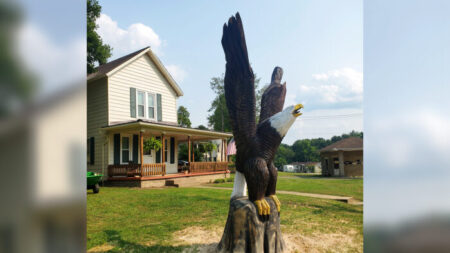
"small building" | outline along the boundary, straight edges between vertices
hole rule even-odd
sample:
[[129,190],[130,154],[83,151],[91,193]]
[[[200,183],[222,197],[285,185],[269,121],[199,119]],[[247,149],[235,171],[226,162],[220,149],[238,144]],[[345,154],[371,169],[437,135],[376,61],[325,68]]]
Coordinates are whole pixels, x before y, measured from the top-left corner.
[[345,176],[350,177],[359,176],[363,176],[363,139],[358,137],[349,137],[325,147],[320,150],[320,154],[322,167],[322,175],[327,176]]
[[293,163],[285,165],[283,165],[282,171],[287,172],[309,173],[320,173],[321,171],[321,163],[319,162],[293,162]]

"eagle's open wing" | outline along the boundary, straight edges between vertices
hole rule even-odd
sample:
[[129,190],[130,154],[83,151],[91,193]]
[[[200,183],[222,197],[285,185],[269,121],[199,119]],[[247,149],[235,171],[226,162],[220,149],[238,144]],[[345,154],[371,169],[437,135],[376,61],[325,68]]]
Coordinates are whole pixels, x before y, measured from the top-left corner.
[[266,119],[279,112],[283,109],[285,99],[286,91],[286,84],[281,84],[282,74],[283,76],[283,70],[279,67],[275,67],[274,71],[273,71],[271,84],[269,86],[263,94],[261,101],[261,107],[260,118],[259,122],[263,122]]
[[255,134],[256,127],[255,118],[255,96],[254,75],[250,66],[243,27],[239,12],[236,17],[232,17],[228,20],[228,24],[224,25],[223,30],[222,45],[225,53],[226,61],[226,69],[224,83],[226,102],[233,131],[236,142],[236,146],[238,150],[252,141],[250,140]]

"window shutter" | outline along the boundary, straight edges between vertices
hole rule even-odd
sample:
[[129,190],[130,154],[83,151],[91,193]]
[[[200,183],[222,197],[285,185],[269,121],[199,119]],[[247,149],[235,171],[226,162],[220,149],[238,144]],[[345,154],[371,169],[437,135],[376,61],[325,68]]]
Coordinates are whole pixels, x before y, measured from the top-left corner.
[[136,118],[136,89],[134,88],[130,88],[130,115],[132,118]]
[[162,121],[162,99],[161,94],[157,94],[157,121]]
[[[133,162],[137,164],[139,161],[138,162],[139,146],[139,136],[135,134],[133,136],[133,149],[132,153],[133,152],[132,156],[133,158]],[[142,164],[142,161],[141,162]]]
[[172,137],[170,139],[170,163],[173,164],[174,164],[175,160],[175,139],[176,138]]
[[120,164],[120,134],[114,134],[114,164],[116,165]]
[[90,144],[89,142],[90,148],[90,163],[92,166],[95,162],[95,139],[94,137],[90,137]]
[[[160,163],[161,161],[161,149],[159,149],[156,153],[156,163]],[[161,140],[161,139],[160,137],[156,137],[157,140]]]

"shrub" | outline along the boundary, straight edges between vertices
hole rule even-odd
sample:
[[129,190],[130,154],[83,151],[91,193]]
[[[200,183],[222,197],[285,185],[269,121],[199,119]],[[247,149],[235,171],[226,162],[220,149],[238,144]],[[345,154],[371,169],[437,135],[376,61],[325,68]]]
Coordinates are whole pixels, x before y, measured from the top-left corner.
[[214,183],[224,183],[225,181],[225,179],[218,179],[214,180]]
[[228,178],[227,177],[226,182],[233,182],[234,180],[234,178],[230,178],[232,177]]

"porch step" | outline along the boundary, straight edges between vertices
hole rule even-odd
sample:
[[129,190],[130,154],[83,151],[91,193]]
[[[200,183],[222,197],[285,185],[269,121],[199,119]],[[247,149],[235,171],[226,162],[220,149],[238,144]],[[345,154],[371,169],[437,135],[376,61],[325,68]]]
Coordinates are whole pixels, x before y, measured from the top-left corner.
[[165,180],[165,186],[170,187],[179,187],[179,185],[175,183],[175,180],[171,179],[173,180]]

